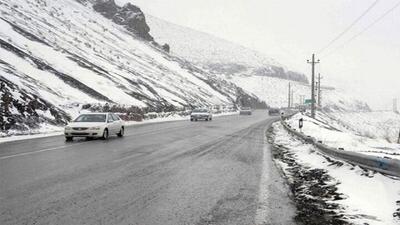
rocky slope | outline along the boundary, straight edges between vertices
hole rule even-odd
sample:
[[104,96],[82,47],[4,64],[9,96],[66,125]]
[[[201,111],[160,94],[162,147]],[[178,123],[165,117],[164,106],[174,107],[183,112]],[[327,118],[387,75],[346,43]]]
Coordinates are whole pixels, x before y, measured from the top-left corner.
[[[64,124],[78,113],[83,108],[118,110],[125,112],[133,112],[135,119],[148,112],[168,112],[206,106],[221,106],[234,107],[241,105],[264,108],[268,106],[286,106],[287,86],[288,80],[292,80],[296,96],[300,94],[308,95],[307,78],[303,75],[288,70],[273,60],[265,57],[258,53],[214,37],[168,23],[155,23],[155,19],[146,17],[138,6],[130,4],[120,6],[115,4],[114,0],[18,0],[8,1],[0,0],[0,99],[0,136],[49,130]],[[337,110],[357,108],[357,103],[346,95],[330,90],[329,95],[329,107]],[[157,43],[169,43],[162,46]],[[181,38],[187,35],[187,39]]]
[[261,104],[257,97],[247,93],[230,82],[212,75],[182,59],[170,56],[153,42],[143,15],[138,7],[128,4],[122,7],[110,5],[112,14],[103,8],[114,1],[64,0],[16,0],[14,1],[0,1],[0,82],[5,88],[1,89],[1,107],[0,134],[5,135],[22,130],[27,132],[51,125],[61,125],[76,114],[83,105],[112,104],[128,108],[132,106],[143,109],[147,112],[179,110],[188,107],[218,105],[235,105],[245,96],[250,102]]
[[141,38],[148,41],[152,41],[155,39],[149,34],[150,28],[147,24],[145,17],[142,11],[136,6],[128,3],[121,7],[117,6],[114,0],[93,0],[93,9],[101,14],[107,18],[110,19],[117,24],[122,25],[128,30],[136,35]]

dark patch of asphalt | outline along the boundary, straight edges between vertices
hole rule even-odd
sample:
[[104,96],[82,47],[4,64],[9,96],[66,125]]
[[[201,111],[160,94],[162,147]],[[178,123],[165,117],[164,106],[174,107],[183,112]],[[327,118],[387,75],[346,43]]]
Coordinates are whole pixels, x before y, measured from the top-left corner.
[[[87,141],[79,140],[69,143],[64,142],[64,138],[59,136],[11,142],[0,144],[0,224],[105,224],[170,225],[191,224],[255,224],[260,205],[264,205],[263,220],[257,224],[286,224],[291,223],[294,210],[283,184],[284,182],[271,160],[263,161],[265,142],[265,131],[275,119],[259,111],[250,116],[233,116],[219,117],[210,122],[196,122],[182,121],[141,125],[127,128],[125,138],[114,137],[106,141],[100,140]],[[261,185],[262,193],[268,193],[267,202],[260,202],[260,178],[266,169],[269,175],[266,185]]]

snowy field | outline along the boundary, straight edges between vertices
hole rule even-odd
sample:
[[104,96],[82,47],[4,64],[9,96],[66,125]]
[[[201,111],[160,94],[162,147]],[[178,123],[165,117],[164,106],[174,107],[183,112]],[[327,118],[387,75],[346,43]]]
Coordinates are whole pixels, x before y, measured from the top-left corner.
[[[386,131],[385,126],[393,126],[393,123],[383,123],[387,119],[382,116],[375,115],[376,119],[372,119],[373,115],[361,117],[353,116],[356,115],[366,115],[369,113],[340,113],[342,114],[337,113],[334,115],[349,115],[348,121],[353,121],[350,127],[344,122],[335,120],[333,117],[318,113],[316,119],[313,119],[305,115],[298,113],[288,120],[288,124],[295,128],[298,128],[299,119],[303,117],[304,125],[302,132],[310,136],[314,137],[318,140],[331,147],[342,148],[347,151],[352,151],[370,155],[400,159],[400,144],[388,142],[388,141],[384,136]],[[365,132],[371,132],[377,134],[376,136],[365,135]],[[340,117],[341,119],[346,117]]]
[[[400,180],[382,175],[379,173],[373,173],[341,161],[337,161],[319,153],[314,146],[305,143],[288,133],[279,122],[274,124],[273,131],[274,135],[273,139],[274,144],[280,148],[275,148],[275,160],[282,169],[292,189],[299,212],[297,220],[309,222],[315,222],[312,224],[355,224],[388,225],[400,224]],[[321,215],[319,222],[311,221],[309,207],[315,207],[315,211],[321,212],[314,219]],[[311,127],[310,124],[319,123],[308,118],[305,127]],[[318,131],[330,135],[335,134],[324,131],[330,129],[327,128],[318,128]],[[305,128],[304,132],[310,132],[311,128]],[[305,205],[309,206],[305,210],[300,207]],[[291,124],[295,125],[293,119]],[[301,116],[297,115],[296,119]]]

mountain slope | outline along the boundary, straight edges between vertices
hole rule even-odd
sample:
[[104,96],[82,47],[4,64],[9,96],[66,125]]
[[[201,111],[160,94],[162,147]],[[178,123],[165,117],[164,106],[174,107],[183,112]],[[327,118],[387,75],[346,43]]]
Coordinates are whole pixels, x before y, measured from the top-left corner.
[[[61,124],[77,112],[77,106],[84,104],[103,104],[110,103],[145,108],[149,111],[172,110],[185,107],[207,105],[235,104],[240,94],[246,93],[231,83],[211,75],[181,59],[170,56],[151,42],[146,41],[126,28],[126,25],[115,23],[93,9],[93,1],[59,0],[46,1],[42,0],[17,0],[10,2],[0,1],[0,78],[8,89],[1,89],[1,96],[10,100],[3,101],[0,119],[0,126],[3,132],[14,129],[30,129],[40,126],[44,123]],[[37,106],[33,101],[41,102],[43,106]],[[248,95],[256,101],[256,97]],[[19,93],[24,93],[22,98]]]
[[167,42],[170,46],[171,52],[194,63],[211,72],[226,74],[243,74],[274,77],[307,83],[307,79],[305,75],[291,71],[273,59],[265,56],[258,52],[216,37],[206,33],[201,32],[177,25],[171,23],[147,14],[147,21],[151,29],[150,34],[157,40],[161,42]]
[[[170,46],[171,53],[187,59],[191,62],[208,71],[216,76],[234,84],[240,87],[247,92],[256,96],[261,100],[266,102],[269,106],[278,107],[283,107],[288,105],[288,84],[291,83],[292,86],[294,106],[300,104],[300,98],[307,99],[311,96],[310,86],[306,76],[289,70],[274,60],[263,55],[255,51],[205,33],[171,23],[150,15],[148,15],[147,20],[151,28],[150,34],[157,40],[161,42],[167,42]],[[324,87],[322,90],[322,99],[324,110],[335,111],[362,111],[369,110],[369,106],[355,98],[348,92],[338,89]]]

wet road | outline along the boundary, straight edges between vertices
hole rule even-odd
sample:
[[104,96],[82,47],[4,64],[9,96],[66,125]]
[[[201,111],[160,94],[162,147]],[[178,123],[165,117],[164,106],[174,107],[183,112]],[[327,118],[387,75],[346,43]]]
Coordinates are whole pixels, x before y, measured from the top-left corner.
[[279,173],[271,159],[269,147],[265,137],[265,131],[275,119],[267,116],[266,112],[257,111],[251,116],[227,116],[214,118],[212,122],[197,122],[181,121],[133,126],[126,129],[126,136],[122,138],[114,137],[106,141],[100,140],[86,141],[81,139],[67,144],[62,136],[34,139],[0,144],[0,224],[135,224],[139,225],[222,224],[291,224],[294,211]]

